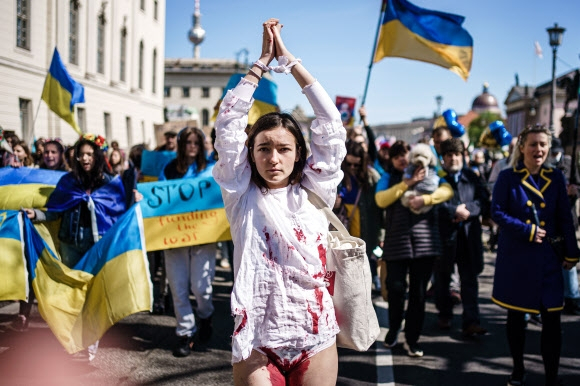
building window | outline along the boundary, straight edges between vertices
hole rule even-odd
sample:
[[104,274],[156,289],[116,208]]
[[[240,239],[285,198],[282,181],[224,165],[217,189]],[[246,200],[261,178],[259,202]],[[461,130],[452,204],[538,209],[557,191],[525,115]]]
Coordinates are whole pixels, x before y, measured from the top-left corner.
[[103,74],[104,74],[105,52],[105,27],[106,21],[104,11],[102,8],[98,18],[97,41],[97,72]]
[[127,116],[126,119],[127,140],[129,148],[130,147],[133,146],[133,139],[132,126],[131,117]]
[[209,113],[208,109],[203,109],[202,112],[202,126],[208,126],[209,124]]
[[182,87],[182,97],[185,98],[189,98],[190,96],[190,88],[188,87]]
[[32,104],[31,100],[23,99],[19,98],[19,111],[20,115],[21,131],[23,135],[23,138],[28,138],[31,130],[31,124]]
[[18,47],[29,50],[30,48],[30,41],[29,37],[30,33],[30,4],[29,0],[17,0],[16,29],[17,27],[16,36],[16,43]]
[[78,65],[78,50],[79,14],[79,0],[70,0],[69,19],[69,63],[76,64]]
[[84,108],[80,107],[78,107],[77,110],[77,122],[81,132],[86,133],[86,113]]
[[154,4],[154,20],[158,20],[158,2],[159,1],[155,0],[153,4]]
[[105,138],[109,140],[113,137],[111,121],[111,117],[110,113],[106,112],[104,112],[104,117],[103,115],[104,120],[105,136]]
[[156,92],[156,68],[157,56],[157,52],[155,48],[153,51],[152,76],[152,93],[155,94]]
[[171,95],[171,87],[167,86],[165,86],[164,89],[164,97],[170,97]]
[[119,79],[124,82],[126,79],[126,58],[127,36],[127,30],[124,26],[121,30],[120,53],[120,62],[119,66],[120,74]]
[[145,0],[140,0],[140,9],[144,11],[145,9]]
[[210,91],[209,87],[202,87],[201,90],[201,97],[204,98],[209,98],[210,96]]
[[140,42],[139,51],[139,59],[138,80],[138,87],[139,89],[143,89],[143,69],[144,49],[144,45],[143,41]]

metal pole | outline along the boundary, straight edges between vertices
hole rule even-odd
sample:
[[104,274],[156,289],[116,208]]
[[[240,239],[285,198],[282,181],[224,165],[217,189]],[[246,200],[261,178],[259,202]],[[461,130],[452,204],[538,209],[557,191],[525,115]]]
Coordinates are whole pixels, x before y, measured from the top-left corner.
[[[577,104],[575,118],[573,140],[573,145],[571,159],[570,182],[572,184],[576,184],[580,183],[576,178],[577,162],[577,145],[578,129],[579,121],[580,99],[580,88],[576,90],[577,100]],[[575,78],[580,77],[580,71],[576,70]]]
[[376,32],[375,37],[371,58],[367,74],[365,86],[361,103],[362,106],[364,106],[366,99],[370,78],[370,76],[374,60],[378,38],[380,30],[381,24],[382,26],[383,15],[385,11],[386,7],[386,0],[383,0],[382,4]]
[[551,87],[550,104],[549,128],[549,129],[553,137],[555,136],[554,121],[554,107],[556,91],[556,73],[555,75],[556,64],[557,48],[555,45],[553,48],[552,75]]

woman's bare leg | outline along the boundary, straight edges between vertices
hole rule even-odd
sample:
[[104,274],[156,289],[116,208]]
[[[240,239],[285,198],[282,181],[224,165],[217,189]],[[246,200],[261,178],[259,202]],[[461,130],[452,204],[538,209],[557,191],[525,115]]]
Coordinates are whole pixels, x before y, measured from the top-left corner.
[[233,365],[234,386],[258,386],[262,385],[267,386],[286,386],[285,378],[278,368],[271,363],[266,356],[254,350],[253,350],[249,358]]
[[288,384],[291,385],[332,386],[336,385],[338,369],[338,357],[336,344],[325,349],[306,360],[288,374]]

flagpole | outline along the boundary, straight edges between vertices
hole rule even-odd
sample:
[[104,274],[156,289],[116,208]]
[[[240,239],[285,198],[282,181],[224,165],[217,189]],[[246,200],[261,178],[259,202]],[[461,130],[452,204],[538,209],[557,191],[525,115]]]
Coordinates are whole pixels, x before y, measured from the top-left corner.
[[364,106],[366,99],[370,78],[372,68],[376,51],[376,48],[379,34],[384,12],[385,12],[387,0],[383,0],[382,3],[381,10],[379,18],[376,32],[374,42],[370,63],[368,69],[365,86],[363,95],[361,105]]
[[29,132],[28,138],[25,139],[28,145],[30,146],[32,145],[31,141],[34,139],[35,125],[36,120],[39,113],[40,106],[42,102],[42,97],[41,97],[38,104],[35,115],[34,116],[30,133]]

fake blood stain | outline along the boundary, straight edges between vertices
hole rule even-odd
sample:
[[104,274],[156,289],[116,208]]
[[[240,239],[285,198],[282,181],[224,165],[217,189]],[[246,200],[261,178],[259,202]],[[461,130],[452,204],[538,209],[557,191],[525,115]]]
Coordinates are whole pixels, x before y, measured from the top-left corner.
[[242,320],[239,325],[234,332],[234,336],[238,334],[246,325],[247,321],[247,315],[246,310],[243,310],[242,312],[243,318],[242,316]]

